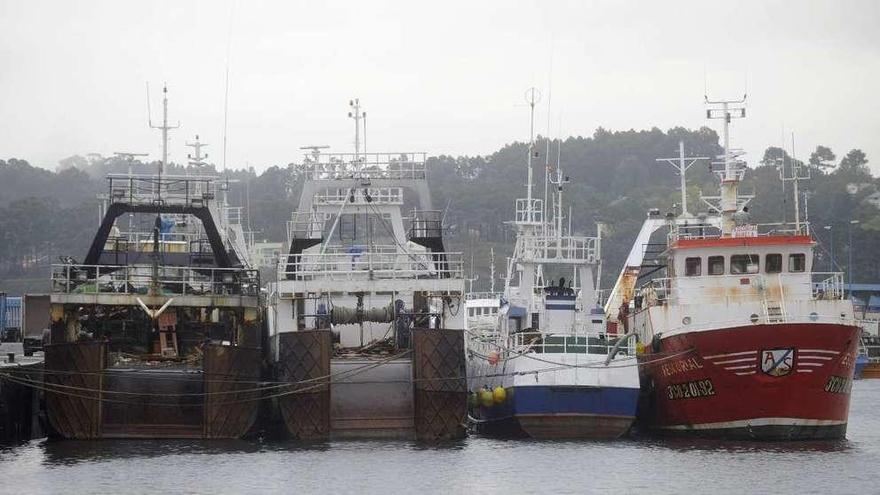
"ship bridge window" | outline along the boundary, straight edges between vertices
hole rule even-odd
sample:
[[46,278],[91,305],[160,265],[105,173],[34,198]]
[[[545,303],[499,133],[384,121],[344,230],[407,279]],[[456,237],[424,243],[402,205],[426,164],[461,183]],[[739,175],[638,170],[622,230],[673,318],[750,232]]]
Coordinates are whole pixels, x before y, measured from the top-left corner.
[[698,257],[690,257],[685,259],[685,276],[700,276],[701,274],[702,258]]
[[789,255],[789,264],[788,271],[795,273],[800,272],[804,272],[806,267],[805,258],[805,254],[801,253]]
[[772,273],[778,273],[782,272],[782,255],[777,253],[778,254],[767,254],[765,258],[765,272],[769,274]]
[[751,255],[732,255],[730,262],[730,274],[751,274],[758,273],[759,269],[759,255],[753,254]]
[[708,259],[708,271],[707,269],[709,275],[724,275],[724,256],[709,256]]

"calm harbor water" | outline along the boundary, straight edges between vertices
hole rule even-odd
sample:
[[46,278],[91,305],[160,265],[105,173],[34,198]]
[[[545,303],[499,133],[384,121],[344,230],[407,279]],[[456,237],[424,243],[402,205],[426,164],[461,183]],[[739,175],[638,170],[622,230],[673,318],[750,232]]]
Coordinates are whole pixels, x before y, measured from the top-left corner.
[[876,493],[877,468],[880,463],[880,380],[863,380],[854,385],[848,436],[846,441],[802,443],[765,443],[654,439],[633,439],[611,442],[549,442],[498,440],[475,437],[450,445],[431,447],[411,443],[364,441],[332,442],[304,447],[293,443],[152,441],[50,442],[43,440],[0,448],[0,493],[389,493],[753,493]]

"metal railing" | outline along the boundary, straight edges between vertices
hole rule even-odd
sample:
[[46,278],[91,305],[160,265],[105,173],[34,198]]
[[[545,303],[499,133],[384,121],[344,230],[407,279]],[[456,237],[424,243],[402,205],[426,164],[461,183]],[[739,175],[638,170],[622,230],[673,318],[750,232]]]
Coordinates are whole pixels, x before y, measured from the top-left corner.
[[[805,222],[800,224],[778,222],[776,223],[748,224],[739,226],[731,233],[731,237],[740,238],[774,236],[810,235],[809,224]],[[707,224],[695,224],[691,225],[675,225],[668,234],[668,241],[699,239],[717,239],[722,237],[720,229],[715,226]]]
[[437,238],[442,237],[443,229],[442,224],[443,212],[438,210],[413,210],[411,215],[410,228],[408,235],[409,239],[416,238]]
[[767,299],[767,294],[772,288],[778,295],[773,298],[778,302],[798,300],[839,300],[844,298],[843,274],[839,272],[814,272],[810,273],[748,274],[668,278],[655,278],[639,288],[637,294],[646,300],[649,305],[660,304],[671,304],[675,305],[704,303],[708,304],[752,302],[760,302]]
[[308,155],[302,166],[306,180],[376,179],[411,180],[426,180],[426,152],[404,152],[402,153],[337,153],[314,155]]
[[151,204],[170,205],[203,206],[216,198],[218,176],[192,176],[156,175],[141,175],[109,174],[107,178],[109,185],[109,193],[108,198],[111,203],[123,202],[133,204]]
[[[521,352],[532,352],[542,354],[557,354],[561,353],[607,355],[617,342],[616,338],[602,334],[578,334],[570,335],[548,334],[537,332],[520,332],[511,336],[513,348]],[[620,347],[619,354],[626,355],[632,352],[633,346],[631,338],[629,343]]]
[[519,223],[536,224],[543,223],[544,219],[543,214],[543,200],[539,199],[531,199],[531,203],[528,198],[521,198],[516,200],[516,205],[515,222]]
[[597,239],[593,237],[571,236],[535,236],[527,235],[521,237],[522,253],[518,254],[524,258],[544,261],[551,260],[571,262],[576,263],[580,262],[595,263],[597,251]]
[[243,207],[233,207],[227,206],[223,208],[223,219],[222,217],[223,224],[227,226],[232,225],[240,225],[242,217]]
[[258,296],[259,292],[259,271],[235,268],[216,268],[159,266],[157,278],[153,278],[151,266],[80,265],[74,264],[57,264],[52,266],[51,289],[54,294],[145,294],[206,296],[229,295]]
[[339,205],[347,203],[358,204],[367,204],[398,205],[403,204],[403,189],[398,187],[360,188],[353,187],[351,188],[338,188],[324,191],[314,195],[314,199],[313,203],[317,205]]
[[462,252],[423,253],[377,252],[373,250],[365,251],[306,253],[295,255],[284,255],[279,265],[281,278],[293,277],[300,280],[366,280],[389,279],[420,279],[463,278],[463,265]]
[[[154,236],[153,232],[139,231],[127,231],[115,236],[108,236],[104,249],[125,251],[132,246],[136,246],[138,250],[144,250],[140,247],[148,246],[147,250],[152,252],[153,246]],[[168,232],[159,234],[160,250],[164,250],[161,246],[166,243],[179,244],[188,244],[207,240],[204,233],[196,232]]]
[[293,239],[321,239],[323,232],[325,220],[325,215],[311,212],[292,212],[292,219],[287,222],[288,244],[291,244]]
[[466,300],[500,300],[503,294],[499,292],[470,292],[466,294]]

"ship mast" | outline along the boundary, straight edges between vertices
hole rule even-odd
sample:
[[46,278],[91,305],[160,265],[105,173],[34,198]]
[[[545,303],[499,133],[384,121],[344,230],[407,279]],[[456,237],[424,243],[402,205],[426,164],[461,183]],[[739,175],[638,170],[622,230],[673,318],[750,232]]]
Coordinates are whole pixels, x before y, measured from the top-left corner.
[[188,164],[197,168],[200,168],[208,164],[204,161],[208,156],[208,154],[202,155],[202,148],[207,147],[208,145],[199,141],[199,135],[195,135],[195,142],[191,143],[185,143],[186,146],[193,148],[193,154],[187,154]]
[[693,157],[685,158],[684,143],[680,139],[679,144],[679,156],[676,158],[659,158],[654,161],[660,162],[666,162],[676,168],[680,176],[681,212],[680,216],[683,218],[693,218],[687,208],[686,172],[694,164],[701,160],[708,160],[708,157]]
[[527,168],[528,172],[527,177],[527,192],[526,215],[526,222],[532,223],[536,221],[535,216],[535,210],[533,202],[533,173],[532,160],[534,145],[534,111],[536,103],[540,100],[540,93],[536,88],[532,87],[527,90],[525,94],[526,100],[530,108],[530,137],[528,149]]
[[355,162],[359,162],[360,144],[360,121],[366,118],[366,112],[361,112],[361,107],[359,102],[359,98],[355,98],[349,102],[349,103],[352,110],[347,115],[355,121]]
[[494,246],[490,250],[490,293],[494,294],[495,290],[495,261]]
[[562,243],[558,241],[562,238],[563,228],[562,198],[563,190],[563,186],[570,182],[569,177],[562,175],[561,167],[557,165],[556,176],[555,178],[550,177],[550,182],[556,187],[557,191],[555,219],[556,226],[557,252],[558,254],[560,252]]
[[791,136],[791,153],[789,161],[790,164],[789,171],[786,171],[784,155],[783,151],[783,159],[780,160],[779,165],[780,180],[782,181],[784,191],[785,182],[789,181],[793,182],[793,188],[795,215],[795,231],[799,233],[801,230],[800,201],[800,194],[798,185],[800,180],[809,180],[811,177],[810,167],[804,167],[795,157],[794,133],[792,131]]
[[736,225],[735,216],[739,209],[738,186],[745,174],[740,162],[730,148],[729,129],[732,118],[745,118],[745,96],[740,100],[732,100],[710,101],[706,95],[705,100],[708,107],[706,114],[708,119],[723,119],[723,136],[724,150],[722,157],[723,170],[715,172],[721,178],[721,191],[720,204],[722,236],[731,236]]
[[[167,166],[168,150],[168,131],[180,127],[180,123],[174,126],[168,125],[168,108],[167,85],[163,85],[163,116],[162,125],[154,126],[151,121],[151,116],[148,114],[148,123],[151,128],[160,129],[162,133],[162,160],[159,165],[156,187],[157,200],[161,205],[161,197],[162,175],[164,170]],[[154,224],[153,235],[152,272],[150,291],[152,295],[158,293],[159,287],[159,276],[158,269],[160,254],[160,232],[162,223],[160,210],[157,214]],[[148,111],[149,113],[149,98],[148,100]]]
[[[168,108],[167,85],[163,85],[163,118],[162,125],[153,125],[151,121],[151,116],[148,115],[149,123],[150,128],[160,129],[162,133],[162,160],[159,165],[159,178],[157,190],[158,199],[161,199],[161,181],[163,170],[167,167],[168,159],[168,131],[179,128],[181,123],[171,127],[168,123]],[[149,99],[148,101],[148,108],[149,106]]]

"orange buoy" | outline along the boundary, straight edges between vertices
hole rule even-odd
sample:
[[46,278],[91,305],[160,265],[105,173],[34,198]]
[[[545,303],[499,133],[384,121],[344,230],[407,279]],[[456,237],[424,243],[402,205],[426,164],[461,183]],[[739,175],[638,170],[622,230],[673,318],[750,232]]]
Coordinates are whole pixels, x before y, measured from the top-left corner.
[[488,360],[489,364],[494,365],[496,365],[499,361],[500,357],[498,353],[499,352],[493,351],[488,354]]

